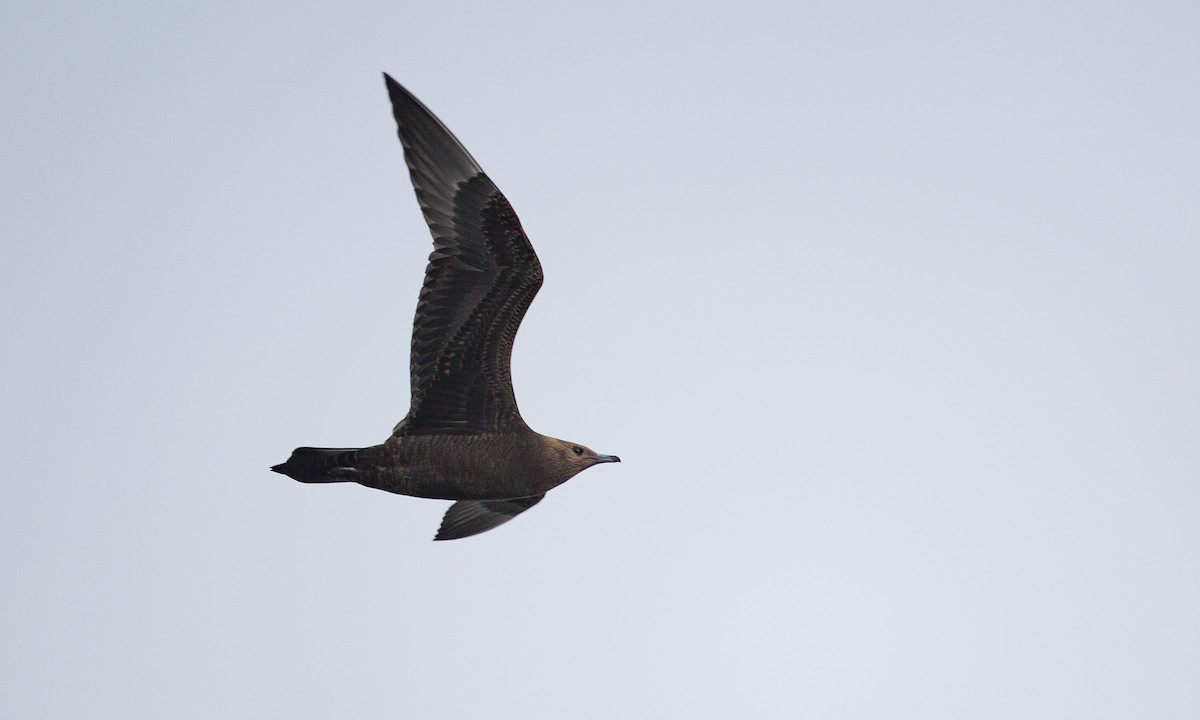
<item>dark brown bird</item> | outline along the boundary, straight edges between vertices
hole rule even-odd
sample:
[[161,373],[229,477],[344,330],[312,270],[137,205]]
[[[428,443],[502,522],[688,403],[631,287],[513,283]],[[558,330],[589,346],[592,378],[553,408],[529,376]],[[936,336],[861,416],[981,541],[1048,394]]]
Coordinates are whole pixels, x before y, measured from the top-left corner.
[[510,359],[517,328],[543,281],[542,267],[516,215],[503,194],[445,126],[405,88],[384,74],[412,183],[434,242],[416,312],[410,359],[411,399],[409,411],[384,444],[359,449],[297,448],[286,462],[270,469],[306,483],[353,482],[394,493],[419,497],[457,500],[446,512],[435,541],[471,536],[496,527],[536,504],[548,491],[595,464],[621,461],[616,456],[599,454],[582,445],[541,435],[530,429],[520,416],[511,382]]

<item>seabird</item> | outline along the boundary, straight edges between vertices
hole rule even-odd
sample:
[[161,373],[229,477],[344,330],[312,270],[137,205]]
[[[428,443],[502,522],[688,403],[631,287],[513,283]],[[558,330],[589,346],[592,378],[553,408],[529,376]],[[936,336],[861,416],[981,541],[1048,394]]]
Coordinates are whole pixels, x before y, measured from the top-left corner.
[[384,77],[414,190],[434,241],[416,311],[411,346],[411,408],[383,444],[365,448],[296,448],[287,461],[270,469],[304,483],[356,482],[368,487],[416,497],[456,500],[445,514],[435,540],[464,538],[495,528],[538,503],[548,491],[595,464],[621,462],[617,456],[599,454],[583,445],[542,435],[529,428],[518,411],[511,380],[511,352],[519,324],[544,280],[541,265],[510,203],[445,125],[407,90],[385,73]]

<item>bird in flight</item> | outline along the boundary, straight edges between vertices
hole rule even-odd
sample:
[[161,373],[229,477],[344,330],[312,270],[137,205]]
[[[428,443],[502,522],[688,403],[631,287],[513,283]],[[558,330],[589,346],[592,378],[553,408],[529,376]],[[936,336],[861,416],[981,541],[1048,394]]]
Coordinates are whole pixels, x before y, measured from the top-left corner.
[[511,352],[519,324],[544,280],[541,265],[510,203],[445,125],[404,87],[384,74],[413,187],[434,241],[416,311],[410,348],[411,408],[383,444],[364,448],[296,448],[287,461],[270,469],[304,483],[352,482],[398,494],[455,501],[445,514],[435,540],[461,539],[495,528],[538,503],[548,491],[595,464],[621,462],[617,456],[600,454],[581,444],[541,435],[528,427],[519,413],[511,381]]

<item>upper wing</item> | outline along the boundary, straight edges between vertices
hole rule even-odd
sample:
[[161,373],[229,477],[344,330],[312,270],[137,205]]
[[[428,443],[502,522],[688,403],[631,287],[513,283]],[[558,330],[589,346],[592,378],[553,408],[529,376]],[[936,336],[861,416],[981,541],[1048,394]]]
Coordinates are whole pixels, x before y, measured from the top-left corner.
[[544,495],[496,501],[457,501],[446,511],[435,540],[447,540],[463,538],[481,533],[499,526],[538,503]]
[[447,128],[415,96],[384,74],[414,190],[435,242],[416,311],[411,348],[411,406],[409,414],[396,428],[396,434],[475,433],[500,430],[522,422],[512,389],[510,367],[512,346],[519,324],[542,283],[542,268],[509,202]]

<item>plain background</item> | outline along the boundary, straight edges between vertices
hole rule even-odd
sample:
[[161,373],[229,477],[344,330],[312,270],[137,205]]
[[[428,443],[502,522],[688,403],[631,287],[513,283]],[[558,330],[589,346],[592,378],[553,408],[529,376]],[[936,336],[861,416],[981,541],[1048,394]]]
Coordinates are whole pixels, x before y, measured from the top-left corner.
[[[1200,6],[1193,2],[439,3],[85,2],[6,0],[0,25],[3,236],[1,271],[3,494],[0,504],[0,715],[6,718],[620,718],[1195,718],[1200,710]],[[380,72],[406,83],[464,142],[517,208],[548,277],[517,339],[513,371],[523,414],[534,429],[623,456],[623,464],[589,469],[514,523],[464,542],[430,543],[445,505],[348,486],[305,486],[266,471],[298,445],[357,446],[381,442],[407,408],[407,341],[430,241],[410,188]]]

